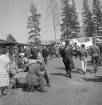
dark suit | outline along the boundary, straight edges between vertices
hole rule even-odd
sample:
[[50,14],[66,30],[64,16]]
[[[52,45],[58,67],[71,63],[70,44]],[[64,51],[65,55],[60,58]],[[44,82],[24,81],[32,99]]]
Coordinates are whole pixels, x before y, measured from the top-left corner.
[[62,52],[62,56],[64,64],[66,69],[66,73],[69,74],[70,78],[71,76],[71,69],[74,69],[75,68],[72,57],[73,55],[73,51],[71,46],[68,47],[70,48],[65,47],[62,51],[61,54]]
[[47,64],[47,60],[48,54],[47,49],[44,48],[42,51],[42,55],[44,59],[45,64]]

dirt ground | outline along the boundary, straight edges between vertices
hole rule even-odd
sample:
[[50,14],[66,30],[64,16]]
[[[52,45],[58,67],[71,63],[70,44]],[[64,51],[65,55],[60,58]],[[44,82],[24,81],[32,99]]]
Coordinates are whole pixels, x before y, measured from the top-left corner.
[[90,65],[88,65],[87,73],[83,76],[81,73],[82,71],[80,66],[80,62],[78,59],[74,59],[74,64],[75,62],[76,69],[72,71],[72,79],[69,78],[65,76],[65,71],[63,63],[61,58],[55,58],[52,60],[48,61],[47,70],[48,73],[50,78],[51,84],[52,87],[47,87],[45,88],[46,92],[22,92],[22,90],[20,89],[15,90],[17,91],[12,90],[11,94],[7,96],[2,96],[4,97],[0,98],[0,105],[102,105],[102,69],[100,66],[98,72],[95,74],[93,71],[93,67]]

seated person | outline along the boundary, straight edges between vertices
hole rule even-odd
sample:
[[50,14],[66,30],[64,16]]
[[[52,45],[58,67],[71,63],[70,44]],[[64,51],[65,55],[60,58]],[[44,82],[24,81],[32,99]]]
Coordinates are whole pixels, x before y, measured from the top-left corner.
[[43,91],[45,87],[45,83],[44,79],[43,75],[44,77],[44,73],[41,72],[41,67],[39,63],[35,62],[36,63],[30,63],[28,66],[28,73],[26,77],[26,82],[30,85],[39,86],[39,90],[42,91]]
[[13,78],[13,76],[15,76],[17,72],[18,74],[19,70],[14,60],[13,63],[9,64],[9,73],[11,78]]
[[18,68],[22,68],[20,69],[24,68],[24,59],[22,55],[18,55],[20,56],[18,57],[17,62]]
[[49,87],[51,87],[50,84],[49,78],[47,73],[46,70],[44,61],[41,59],[40,59],[36,61],[38,62],[36,63],[40,64],[40,69],[43,74],[44,71],[44,76],[43,76],[45,79],[48,86]]

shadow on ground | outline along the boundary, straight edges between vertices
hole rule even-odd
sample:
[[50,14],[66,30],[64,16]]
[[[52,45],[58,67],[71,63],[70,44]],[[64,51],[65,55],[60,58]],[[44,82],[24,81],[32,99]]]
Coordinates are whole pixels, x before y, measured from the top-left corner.
[[[75,70],[72,70],[72,73],[82,74],[82,69],[79,68]],[[65,68],[63,67],[57,67],[54,69],[61,70],[65,70]],[[66,76],[62,73],[58,73],[55,75],[61,75]]]
[[[79,68],[78,68],[74,71],[72,71],[72,73],[83,74],[83,70]],[[91,69],[87,69],[86,72],[93,73],[95,72]]]
[[[82,74],[82,72],[83,74],[82,69],[78,68],[73,70],[72,69],[72,73]],[[54,69],[61,70],[65,70],[65,68],[63,67],[57,67]],[[86,71],[90,73],[94,73],[95,72],[91,69],[87,69]],[[64,75],[60,73],[60,74],[57,75]]]
[[65,67],[57,67],[54,69],[65,70]]
[[72,73],[82,74],[82,69],[78,68],[76,70],[72,70]]
[[90,69],[85,70],[90,73],[94,73],[94,70]]
[[82,77],[82,79],[86,81],[97,82],[102,82],[102,76],[94,76],[94,78],[90,78]]
[[[87,65],[89,66],[93,66],[93,62],[89,61],[87,61]],[[98,66],[102,66],[102,64],[99,62]]]
[[54,75],[63,76],[67,77],[66,74],[62,73],[51,73],[51,75]]

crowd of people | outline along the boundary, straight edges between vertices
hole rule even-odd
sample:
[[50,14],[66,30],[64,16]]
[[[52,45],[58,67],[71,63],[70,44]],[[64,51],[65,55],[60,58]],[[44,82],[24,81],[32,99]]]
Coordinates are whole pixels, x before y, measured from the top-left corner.
[[71,72],[73,68],[74,70],[75,68],[75,67],[73,59],[73,55],[77,58],[79,57],[83,72],[83,74],[84,76],[87,70],[87,57],[90,55],[92,59],[92,62],[94,69],[95,74],[98,70],[98,65],[100,60],[100,64],[102,64],[102,59],[101,55],[102,51],[101,49],[102,47],[100,47],[97,45],[95,40],[93,40],[93,44],[94,45],[90,46],[89,50],[85,49],[85,44],[83,44],[79,47],[75,42],[74,49],[70,43],[70,41],[66,41],[66,43],[61,45],[60,47],[56,46],[57,47],[49,47],[44,46],[42,50],[35,47],[30,47],[32,46],[26,47],[27,48],[17,46],[15,47],[8,47],[1,49],[0,50],[0,91],[1,95],[7,94],[8,91],[9,93],[9,86],[11,81],[16,74],[20,72],[27,72],[27,74],[25,78],[27,84],[34,86],[35,86],[35,89],[39,91],[43,91],[46,85],[50,87],[51,86],[48,74],[46,70],[46,66],[48,63],[47,61],[49,56],[50,59],[54,59],[53,58],[54,53],[57,58],[59,55],[60,54],[63,60],[66,70],[66,76],[70,77],[68,78],[72,78]]
[[80,46],[78,46],[76,42],[74,45],[75,45],[74,47],[74,51],[73,48],[69,41],[65,41],[67,42],[60,48],[60,53],[63,59],[63,62],[65,66],[66,70],[66,76],[69,76],[69,78],[72,78],[71,74],[71,70],[76,68],[75,67],[73,60],[73,56],[74,54],[75,58],[78,58],[79,57],[83,72],[82,74],[85,75],[85,74],[87,70],[87,57],[90,56],[91,56],[91,62],[89,62],[93,64],[94,72],[96,73],[98,70],[98,66],[99,64],[102,65],[102,45],[97,43],[97,40],[94,39],[93,41],[93,45],[88,48],[90,49],[86,49],[85,44],[83,44]]
[[[27,72],[26,78],[25,79],[27,84],[36,86],[36,84],[38,88],[36,88],[40,91],[43,91],[46,84],[47,83],[47,86],[51,87],[48,75],[46,71],[46,67],[45,66],[47,63],[47,57],[50,56],[51,56],[52,60],[53,58],[54,51],[53,48],[50,48],[49,53],[48,50],[44,47],[42,51],[40,50],[42,49],[37,49],[39,48],[29,46],[25,48],[24,47],[14,46],[12,47],[8,46],[5,48],[0,49],[0,91],[1,95],[6,94],[7,94],[9,90],[9,86],[15,75],[20,72]],[[46,80],[46,83],[45,82]]]

